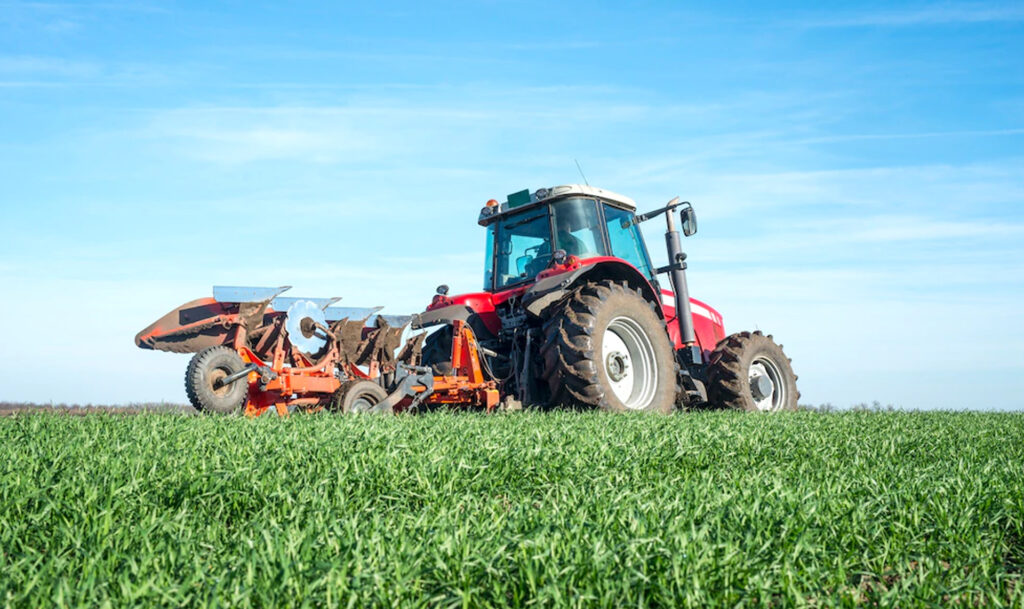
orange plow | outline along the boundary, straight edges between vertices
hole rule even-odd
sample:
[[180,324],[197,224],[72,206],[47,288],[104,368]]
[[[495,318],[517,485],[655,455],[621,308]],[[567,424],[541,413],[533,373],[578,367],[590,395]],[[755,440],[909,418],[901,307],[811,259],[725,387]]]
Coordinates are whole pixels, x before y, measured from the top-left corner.
[[[285,298],[280,295],[289,288],[251,288],[215,287],[213,298],[196,299],[168,313],[138,334],[135,341],[140,348],[194,354],[185,375],[186,392],[194,407],[201,412],[258,416],[272,410],[281,416],[294,411],[328,410],[346,412],[392,413],[445,406],[493,410],[500,404],[497,382],[486,378],[476,337],[467,323],[456,319],[420,325],[417,316],[380,316],[379,308],[357,309],[331,306],[340,299]],[[437,373],[422,364],[422,349],[427,325],[448,325],[451,329],[451,367]],[[422,330],[401,341],[412,330]]]

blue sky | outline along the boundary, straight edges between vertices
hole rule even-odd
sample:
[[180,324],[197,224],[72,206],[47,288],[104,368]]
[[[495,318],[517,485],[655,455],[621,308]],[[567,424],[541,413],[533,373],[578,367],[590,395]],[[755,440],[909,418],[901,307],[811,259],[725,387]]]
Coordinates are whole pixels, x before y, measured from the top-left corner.
[[[794,360],[805,403],[847,405],[875,400],[910,408],[1024,408],[1024,90],[1024,6],[1019,3],[737,3],[731,4],[491,2],[373,3],[0,2],[0,283],[3,287],[0,363],[6,371],[0,400],[112,403],[185,400],[181,380],[188,356],[141,352],[131,342],[136,331],[182,302],[209,294],[212,285],[293,285],[295,296],[343,296],[343,306],[385,305],[393,314],[423,309],[439,282],[465,292],[481,286],[484,234],[474,221],[483,202],[518,190],[578,181],[577,158],[592,184],[627,194],[651,209],[678,194],[696,205],[701,231],[688,241],[691,292],[722,311],[729,331],[758,328],[774,334]],[[665,259],[658,225],[644,228],[656,258]]]

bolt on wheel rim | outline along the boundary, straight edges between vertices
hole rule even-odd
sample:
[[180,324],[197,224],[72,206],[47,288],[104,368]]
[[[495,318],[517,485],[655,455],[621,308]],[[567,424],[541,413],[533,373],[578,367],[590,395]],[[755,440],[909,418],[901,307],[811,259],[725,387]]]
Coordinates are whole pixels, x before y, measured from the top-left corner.
[[648,407],[654,398],[657,379],[654,348],[649,338],[636,321],[626,317],[617,317],[610,322],[604,333],[602,344],[602,360],[605,374],[615,396],[629,409],[638,410]]
[[774,361],[765,357],[756,357],[751,363],[748,370],[748,379],[752,398],[756,407],[759,411],[774,412],[782,409],[786,402],[786,389],[781,370]]

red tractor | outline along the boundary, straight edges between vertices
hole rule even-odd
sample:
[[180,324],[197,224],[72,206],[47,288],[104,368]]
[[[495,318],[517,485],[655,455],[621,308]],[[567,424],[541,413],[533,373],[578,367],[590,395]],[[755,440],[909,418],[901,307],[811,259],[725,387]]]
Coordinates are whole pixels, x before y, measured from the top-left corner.
[[[407,317],[380,316],[375,309],[345,309],[330,306],[338,299],[290,299],[279,296],[285,288],[215,288],[214,298],[192,301],[163,317],[135,337],[140,348],[196,353],[186,373],[186,388],[192,404],[202,411],[259,414],[273,407],[281,414],[293,409],[388,412],[446,406],[493,408],[528,405],[665,412],[680,408],[716,407],[755,411],[794,410],[797,404],[796,376],[780,345],[758,331],[726,335],[720,313],[688,295],[685,273],[686,264],[674,218],[678,210],[684,236],[697,232],[693,206],[676,198],[660,209],[638,215],[632,199],[588,185],[565,185],[511,194],[503,204],[491,199],[481,211],[478,222],[487,229],[487,262],[483,291],[452,296],[443,284],[424,313]],[[638,224],[664,214],[669,265],[654,269]],[[401,343],[407,327],[423,331]]]

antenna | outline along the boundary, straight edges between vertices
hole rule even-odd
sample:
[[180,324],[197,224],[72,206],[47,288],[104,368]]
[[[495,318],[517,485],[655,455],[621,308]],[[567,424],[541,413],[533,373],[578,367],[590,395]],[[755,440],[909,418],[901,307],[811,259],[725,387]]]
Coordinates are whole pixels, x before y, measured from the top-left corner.
[[580,165],[577,159],[574,158],[574,161],[580,174],[584,181],[587,186],[589,186],[589,182],[588,182]]

